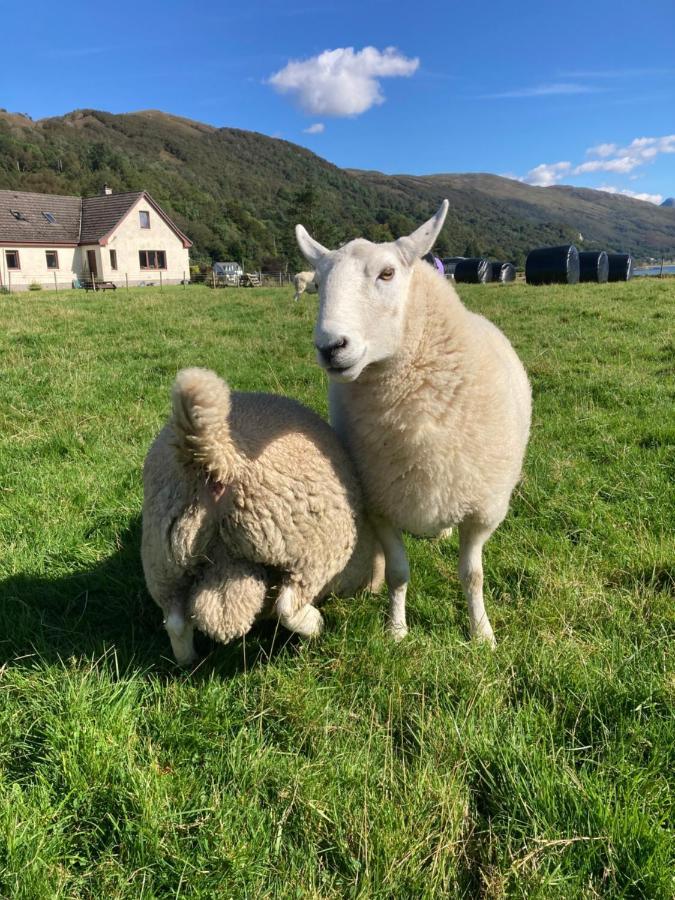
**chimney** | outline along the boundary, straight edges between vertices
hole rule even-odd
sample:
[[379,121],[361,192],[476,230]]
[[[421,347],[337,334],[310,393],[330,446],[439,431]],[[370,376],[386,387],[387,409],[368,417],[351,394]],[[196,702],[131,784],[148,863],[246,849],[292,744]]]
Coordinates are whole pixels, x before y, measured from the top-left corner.
[[106,182],[103,186],[101,194],[104,195],[112,195],[113,191]]

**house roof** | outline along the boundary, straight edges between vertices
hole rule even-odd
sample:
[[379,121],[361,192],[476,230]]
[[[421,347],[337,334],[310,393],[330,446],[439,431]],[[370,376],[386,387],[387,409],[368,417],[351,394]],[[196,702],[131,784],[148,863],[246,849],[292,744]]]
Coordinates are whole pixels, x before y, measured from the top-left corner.
[[136,202],[143,196],[143,192],[130,192],[117,194],[103,195],[82,199],[82,216],[79,243],[86,244],[96,243],[110,233]]
[[[61,245],[107,243],[107,239],[139,199],[144,198],[180,239],[185,247],[192,246],[190,242],[147,192],[130,192],[101,195],[90,198],[16,191],[0,190],[0,243],[15,243],[19,246],[34,244]],[[51,214],[49,219],[44,213]]]
[[[57,244],[77,244],[79,240],[81,209],[81,201],[80,197],[2,190],[0,194],[0,241],[8,241],[20,244],[43,242]],[[51,225],[43,213],[51,213],[55,220]],[[23,218],[17,219],[11,210],[19,213]]]

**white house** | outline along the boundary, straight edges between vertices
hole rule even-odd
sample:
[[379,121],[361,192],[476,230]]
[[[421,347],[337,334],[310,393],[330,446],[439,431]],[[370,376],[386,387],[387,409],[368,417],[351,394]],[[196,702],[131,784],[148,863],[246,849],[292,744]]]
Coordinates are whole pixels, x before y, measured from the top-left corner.
[[0,190],[0,289],[25,290],[35,281],[45,288],[70,288],[75,278],[81,280],[112,281],[118,285],[160,283],[173,284],[189,278],[189,241],[147,192],[112,193],[106,185],[101,195],[92,198]]

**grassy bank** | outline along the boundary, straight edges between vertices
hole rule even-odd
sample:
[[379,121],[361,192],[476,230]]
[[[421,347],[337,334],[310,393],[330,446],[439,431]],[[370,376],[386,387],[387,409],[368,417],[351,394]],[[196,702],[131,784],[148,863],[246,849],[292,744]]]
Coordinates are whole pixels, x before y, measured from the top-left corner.
[[462,286],[463,299],[505,329],[530,371],[536,400],[531,447],[510,515],[485,549],[486,604],[500,645],[494,653],[467,643],[466,612],[456,574],[457,541],[409,541],[412,581],[409,596],[410,638],[395,647],[383,637],[384,595],[326,604],[326,635],[309,646],[267,627],[226,648],[201,642],[202,662],[191,674],[175,670],[158,611],[144,590],[139,557],[140,472],[146,449],[167,414],[169,388],[178,367],[197,364],[214,368],[238,388],[290,393],[325,414],[325,382],[311,355],[314,297],[293,304],[291,290],[148,289],[95,296],[72,293],[0,296],[0,896],[13,898],[316,897],[671,897],[673,890],[674,675],[668,644],[673,636],[675,533],[675,386],[672,283],[647,280],[615,285],[550,288]]

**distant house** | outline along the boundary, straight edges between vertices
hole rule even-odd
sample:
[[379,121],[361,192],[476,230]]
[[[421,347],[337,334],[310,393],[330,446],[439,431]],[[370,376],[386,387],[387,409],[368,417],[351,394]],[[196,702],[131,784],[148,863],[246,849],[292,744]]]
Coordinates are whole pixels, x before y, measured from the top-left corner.
[[106,185],[101,195],[90,198],[0,190],[0,287],[25,291],[33,281],[45,287],[71,287],[74,279],[82,280],[111,281],[117,284],[159,283],[160,273],[164,284],[176,283],[189,278],[189,249],[191,243],[147,192],[113,193]]
[[227,276],[239,276],[243,275],[243,269],[239,263],[232,261],[228,261],[224,262],[217,262],[213,264],[213,270],[216,276],[222,277]]

